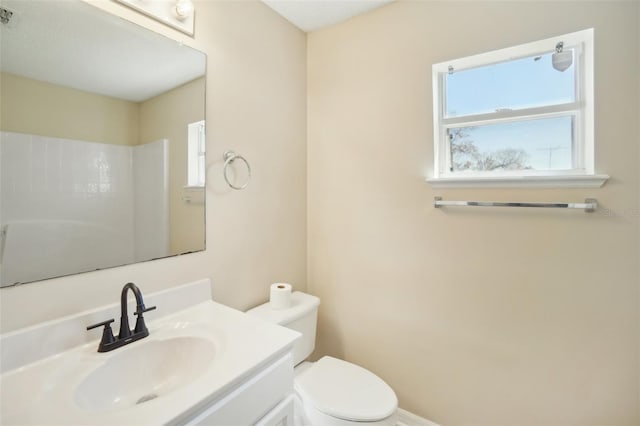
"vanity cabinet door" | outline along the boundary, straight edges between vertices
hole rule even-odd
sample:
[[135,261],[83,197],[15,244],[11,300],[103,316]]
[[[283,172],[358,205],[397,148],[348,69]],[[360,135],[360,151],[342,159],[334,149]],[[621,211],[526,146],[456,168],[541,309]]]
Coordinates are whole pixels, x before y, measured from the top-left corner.
[[294,395],[290,395],[286,398],[256,423],[255,426],[292,426],[294,418]]
[[[278,407],[294,392],[294,379],[293,360],[291,354],[288,353],[267,366],[221,397],[211,402],[203,408],[197,408],[168,423],[172,426],[206,426],[253,425],[260,419],[264,419]],[[294,423],[290,422],[281,424],[290,426]],[[280,424],[276,423],[264,423],[265,425]]]

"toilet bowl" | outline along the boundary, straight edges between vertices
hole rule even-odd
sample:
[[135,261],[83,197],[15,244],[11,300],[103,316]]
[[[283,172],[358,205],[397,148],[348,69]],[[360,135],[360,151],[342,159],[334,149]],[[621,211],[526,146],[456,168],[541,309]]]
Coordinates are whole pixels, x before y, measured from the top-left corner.
[[293,350],[295,369],[294,389],[296,393],[295,422],[298,426],[395,426],[398,401],[394,391],[381,379],[373,373],[357,365],[332,357],[326,356],[315,362],[304,361],[313,351],[315,344],[317,312],[320,301],[317,297],[300,292],[293,292],[289,309],[273,310],[268,303],[253,308],[246,313],[300,332],[302,336],[296,343]]

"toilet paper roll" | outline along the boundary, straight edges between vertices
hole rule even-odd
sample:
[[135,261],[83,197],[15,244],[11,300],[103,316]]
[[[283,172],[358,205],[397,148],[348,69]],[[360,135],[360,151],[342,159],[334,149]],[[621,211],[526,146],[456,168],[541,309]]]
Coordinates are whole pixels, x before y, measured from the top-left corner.
[[291,298],[292,286],[287,283],[273,283],[270,288],[270,305],[271,309],[276,310],[280,310],[289,308],[291,304]]

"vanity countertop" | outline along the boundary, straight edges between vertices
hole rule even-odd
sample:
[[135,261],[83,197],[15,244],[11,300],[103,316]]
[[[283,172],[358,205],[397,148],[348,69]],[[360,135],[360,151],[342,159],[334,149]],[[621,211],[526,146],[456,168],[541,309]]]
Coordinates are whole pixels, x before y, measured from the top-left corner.
[[[27,424],[168,424],[194,407],[209,404],[233,389],[246,378],[273,360],[289,351],[299,334],[291,330],[270,324],[215,302],[208,300],[148,322],[150,336],[110,352],[100,353],[96,352],[97,340],[81,345],[5,372],[0,376],[1,404],[0,424]],[[128,375],[135,375],[143,380],[155,380],[153,389],[134,390],[137,381],[130,382]],[[120,391],[135,399],[129,403],[118,396]],[[188,342],[202,342],[204,346],[187,346]],[[99,387],[91,383],[92,377],[98,377]],[[132,364],[135,371],[119,371],[117,367],[124,366],[123,370],[132,370]],[[189,375],[188,381],[180,379],[183,374]],[[96,373],[101,367],[106,373]],[[175,345],[169,352],[167,345]],[[173,364],[178,367],[173,375]],[[148,362],[145,356],[155,359]],[[123,390],[117,388],[125,383]]]

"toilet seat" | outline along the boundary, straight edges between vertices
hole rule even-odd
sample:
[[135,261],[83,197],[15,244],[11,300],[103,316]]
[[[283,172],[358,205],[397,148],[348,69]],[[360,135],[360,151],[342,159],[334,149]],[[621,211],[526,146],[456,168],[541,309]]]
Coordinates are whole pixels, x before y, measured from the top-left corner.
[[370,371],[351,363],[331,357],[325,356],[312,365],[296,378],[295,386],[305,405],[309,404],[319,411],[329,416],[344,420],[358,422],[375,422],[386,418],[396,413],[398,401],[394,391],[381,379]]

